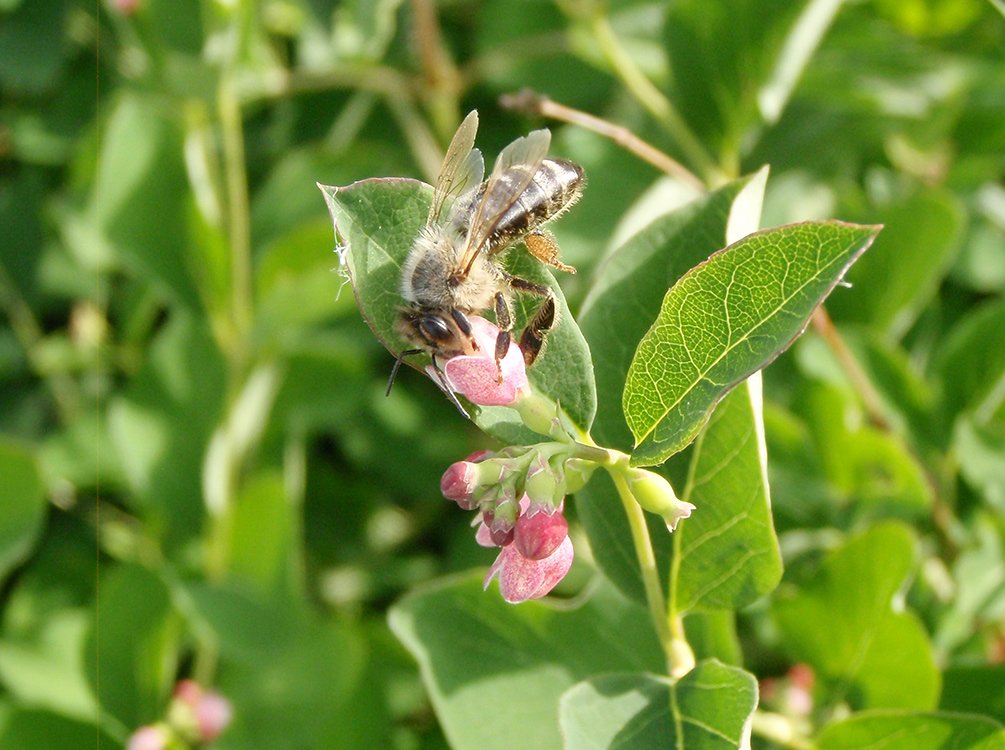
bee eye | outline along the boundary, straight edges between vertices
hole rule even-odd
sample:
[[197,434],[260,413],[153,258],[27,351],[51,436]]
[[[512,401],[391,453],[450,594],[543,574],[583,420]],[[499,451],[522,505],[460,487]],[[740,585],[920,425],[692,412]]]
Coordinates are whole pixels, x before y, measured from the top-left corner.
[[419,321],[419,325],[422,335],[429,341],[443,342],[452,338],[453,334],[442,318],[433,316],[426,316]]

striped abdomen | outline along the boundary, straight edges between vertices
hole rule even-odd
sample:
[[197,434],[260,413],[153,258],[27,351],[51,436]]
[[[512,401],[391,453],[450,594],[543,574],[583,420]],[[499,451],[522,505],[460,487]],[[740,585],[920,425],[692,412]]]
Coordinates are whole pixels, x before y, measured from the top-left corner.
[[490,253],[507,247],[562,213],[580,197],[584,182],[584,172],[580,166],[570,161],[550,158],[542,161],[532,179],[518,195],[514,196],[514,192],[526,178],[526,166],[516,165],[504,170],[492,184],[489,194],[485,195],[483,217],[494,216],[498,210],[503,212],[489,237],[488,244]]

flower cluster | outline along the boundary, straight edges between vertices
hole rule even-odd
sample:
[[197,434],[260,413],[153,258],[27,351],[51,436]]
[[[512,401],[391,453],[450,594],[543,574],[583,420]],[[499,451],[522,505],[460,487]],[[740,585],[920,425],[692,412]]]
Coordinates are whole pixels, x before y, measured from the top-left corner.
[[475,541],[483,546],[502,548],[485,579],[485,587],[498,575],[502,596],[507,602],[516,603],[546,595],[566,576],[572,564],[574,553],[564,513],[564,499],[571,479],[577,489],[585,481],[566,445],[559,443],[544,443],[524,448],[511,447],[497,453],[482,451],[451,465],[441,479],[442,494],[466,510],[477,510],[481,514]]
[[695,506],[678,500],[667,480],[653,472],[629,466],[626,455],[582,443],[575,427],[569,423],[556,403],[532,390],[519,347],[514,343],[499,363],[494,357],[497,327],[482,318],[470,317],[477,353],[453,357],[445,362],[442,379],[432,367],[428,373],[437,382],[481,406],[507,405],[515,409],[525,425],[535,432],[553,440],[529,446],[511,446],[495,453],[482,451],[451,465],[441,479],[441,493],[465,510],[479,512],[476,539],[480,545],[501,548],[485,579],[485,587],[497,576],[504,600],[515,603],[545,596],[566,576],[575,555],[563,512],[566,495],[581,488],[598,465],[623,479],[623,485],[641,507],[661,516],[672,532],[680,519],[688,517]]
[[163,750],[185,746],[197,746],[213,742],[231,723],[233,712],[230,702],[219,693],[205,688],[193,680],[186,679],[177,684],[164,721],[138,728],[129,738],[125,750]]

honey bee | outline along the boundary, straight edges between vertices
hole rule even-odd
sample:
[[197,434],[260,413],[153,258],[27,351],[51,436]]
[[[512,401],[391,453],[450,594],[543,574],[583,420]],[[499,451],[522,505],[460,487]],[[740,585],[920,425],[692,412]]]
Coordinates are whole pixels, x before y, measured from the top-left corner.
[[388,385],[389,390],[403,358],[423,351],[430,354],[441,384],[456,406],[463,411],[446,382],[437,360],[477,351],[468,316],[491,308],[499,330],[494,352],[497,367],[509,349],[513,324],[512,297],[514,291],[544,299],[524,330],[518,343],[528,367],[535,361],[556,319],[556,302],[549,287],[510,274],[501,266],[502,253],[521,241],[533,257],[559,270],[574,273],[576,269],[561,262],[556,242],[543,226],[563,213],[579,199],[586,179],[582,167],[570,161],[547,157],[551,134],[546,129],[536,130],[508,145],[499,155],[487,180],[483,182],[484,162],[474,142],[478,124],[477,111],[472,111],[461,123],[450,144],[438,176],[426,222],[413,243],[402,269],[400,292],[407,304],[401,311],[396,329],[401,337],[416,346],[399,354]]

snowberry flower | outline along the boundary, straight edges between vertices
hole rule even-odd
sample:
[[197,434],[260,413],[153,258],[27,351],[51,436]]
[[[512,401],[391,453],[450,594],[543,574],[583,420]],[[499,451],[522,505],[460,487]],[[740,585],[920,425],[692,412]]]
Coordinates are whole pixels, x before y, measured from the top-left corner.
[[501,551],[485,576],[484,587],[487,588],[493,578],[498,577],[503,598],[511,604],[545,596],[563,579],[570,569],[574,556],[573,545],[568,536],[568,525],[560,509],[550,514],[543,511],[529,515],[530,500],[525,495],[520,504],[521,513],[513,527],[511,537],[500,545],[490,527],[493,519],[484,520],[487,514],[483,514],[483,521],[476,534],[476,540],[483,546],[501,546]]
[[464,510],[472,510],[477,508],[478,499],[477,494],[483,487],[483,472],[478,464],[494,455],[489,451],[482,450],[471,454],[465,460],[456,462],[450,465],[441,478],[440,486],[441,492],[445,498],[454,501]]
[[205,689],[193,680],[182,680],[176,687],[172,704],[169,710],[169,721],[184,735],[197,742],[204,743],[213,741],[229,726],[234,712],[229,701],[217,692]]
[[147,725],[139,728],[132,733],[128,739],[126,746],[126,750],[165,750],[171,738],[169,731],[166,727],[159,725]]
[[[464,396],[473,403],[485,406],[511,405],[530,389],[522,352],[516,342],[512,341],[506,354],[497,366],[495,358],[495,347],[499,329],[489,321],[477,316],[470,316],[469,320],[472,328],[472,336],[478,348],[476,354],[455,356],[446,361],[443,367],[444,377],[451,390]],[[435,381],[440,381],[431,367],[426,370]]]

